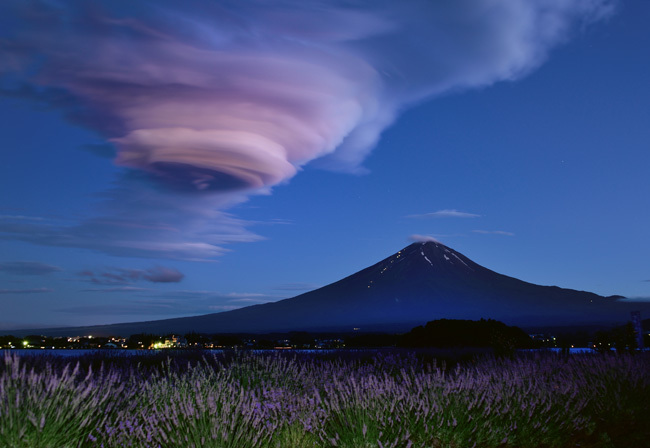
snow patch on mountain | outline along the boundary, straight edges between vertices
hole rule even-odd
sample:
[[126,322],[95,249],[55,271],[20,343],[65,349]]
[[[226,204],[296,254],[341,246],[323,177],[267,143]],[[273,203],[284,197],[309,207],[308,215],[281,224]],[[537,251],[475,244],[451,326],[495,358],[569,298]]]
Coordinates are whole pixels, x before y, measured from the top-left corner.
[[452,257],[453,256],[460,261],[460,262],[471,270],[473,271],[473,269],[468,266],[459,256],[454,253],[452,253]]

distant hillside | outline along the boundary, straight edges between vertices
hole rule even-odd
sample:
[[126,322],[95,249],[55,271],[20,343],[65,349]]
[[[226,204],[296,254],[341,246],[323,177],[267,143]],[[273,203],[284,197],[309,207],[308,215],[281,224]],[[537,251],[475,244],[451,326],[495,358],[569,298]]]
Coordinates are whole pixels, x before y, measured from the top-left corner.
[[[226,312],[193,317],[99,326],[41,330],[37,332],[49,335],[91,334],[104,335],[129,335],[135,333],[186,333],[190,332],[221,333],[308,331],[349,331],[353,328],[377,331],[404,332],[435,319],[493,319],[522,327],[545,327],[622,324],[629,320],[630,310],[641,310],[645,316],[650,315],[650,303],[627,303],[619,297],[603,297],[596,294],[551,286],[540,286],[496,273],[477,264],[463,255],[439,243],[427,242],[412,244],[378,263],[341,280],[313,291],[288,299]],[[16,334],[33,334],[36,330],[27,330]]]

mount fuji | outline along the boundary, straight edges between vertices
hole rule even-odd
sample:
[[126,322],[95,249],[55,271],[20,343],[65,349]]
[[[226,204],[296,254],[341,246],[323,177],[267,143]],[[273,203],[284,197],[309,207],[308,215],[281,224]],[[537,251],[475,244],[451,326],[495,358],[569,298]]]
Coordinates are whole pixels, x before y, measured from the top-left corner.
[[606,325],[627,323],[632,310],[650,311],[650,303],[632,303],[619,296],[605,297],[589,292],[532,284],[494,272],[477,264],[462,254],[438,242],[420,242],[412,244],[383,260],[344,279],[304,294],[277,302],[251,306],[231,311],[192,317],[67,329],[41,330],[43,334],[56,335],[82,334],[125,335],[136,333],[187,333],[192,331],[206,333],[252,333],[302,331],[351,331],[355,328],[377,331],[407,331],[413,327],[437,319],[493,319],[526,328],[548,326]]

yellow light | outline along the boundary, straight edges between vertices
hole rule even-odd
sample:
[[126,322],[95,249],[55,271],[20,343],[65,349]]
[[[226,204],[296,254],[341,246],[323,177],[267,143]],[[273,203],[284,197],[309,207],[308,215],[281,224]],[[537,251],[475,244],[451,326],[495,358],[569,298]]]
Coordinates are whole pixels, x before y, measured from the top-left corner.
[[28,341],[24,340],[26,341],[22,341],[23,346],[27,346],[28,345]]

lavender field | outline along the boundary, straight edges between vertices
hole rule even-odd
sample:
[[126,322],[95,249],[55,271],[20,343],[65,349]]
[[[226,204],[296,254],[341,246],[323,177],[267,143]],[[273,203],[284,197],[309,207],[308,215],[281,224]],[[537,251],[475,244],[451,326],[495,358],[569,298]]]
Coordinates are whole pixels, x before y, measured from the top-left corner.
[[355,356],[234,353],[208,356],[99,356],[71,359],[6,355],[0,367],[0,447],[227,447],[232,448],[287,447],[639,447],[650,445],[650,357],[646,354],[572,355],[565,359],[554,354],[526,354],[509,360],[484,356],[450,365],[411,354],[381,354]]

